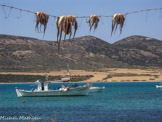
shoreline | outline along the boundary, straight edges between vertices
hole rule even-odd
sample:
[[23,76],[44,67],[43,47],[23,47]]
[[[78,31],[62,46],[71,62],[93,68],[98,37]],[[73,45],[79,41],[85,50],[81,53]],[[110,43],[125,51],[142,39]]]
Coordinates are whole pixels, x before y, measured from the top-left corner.
[[[102,69],[102,71],[98,72],[87,71],[81,70],[70,70],[71,76],[71,77],[80,76],[86,76],[90,75],[93,76],[89,78],[81,81],[82,80],[73,80],[79,82],[75,82],[73,83],[78,83],[95,82],[95,83],[99,82],[104,82],[108,83],[115,82],[161,82],[162,80],[162,69],[137,69],[119,68],[104,68],[106,69]],[[18,75],[22,77],[20,78],[15,80],[14,78],[13,82],[11,77],[10,80],[7,80],[8,77],[3,77],[7,79],[5,80],[6,79],[1,80],[0,84],[29,84],[34,83],[33,79],[34,78],[30,77],[31,80],[26,82],[24,81],[23,81],[26,75],[28,79],[29,74],[30,75],[35,77],[36,75],[41,79],[48,75],[49,76],[58,76],[63,77],[61,78],[67,77],[67,71],[66,70],[63,70],[59,71],[51,71],[47,73],[47,72],[38,73],[28,72],[0,72],[0,75],[11,75],[15,76]],[[50,79],[50,81],[54,81],[56,79]],[[33,82],[30,82],[31,81]]]
[[[121,81],[117,82],[89,82],[92,83],[144,83],[146,82],[150,83],[148,82],[153,83],[154,82],[155,83],[162,82],[160,81],[134,81],[130,82],[126,81],[124,82]],[[0,83],[0,85],[11,84],[35,84],[35,82],[25,82],[19,83],[16,82],[12,83]],[[90,83],[88,82],[64,82],[67,83]],[[57,83],[63,83],[61,82],[54,82]],[[55,83],[51,83],[49,84],[53,84]]]

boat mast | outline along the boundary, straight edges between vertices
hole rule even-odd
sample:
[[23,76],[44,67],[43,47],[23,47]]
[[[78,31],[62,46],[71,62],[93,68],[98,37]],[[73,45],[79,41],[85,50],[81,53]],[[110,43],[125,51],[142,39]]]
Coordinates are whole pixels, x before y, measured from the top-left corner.
[[49,75],[46,75],[46,79],[45,77],[46,81],[48,81],[48,79]]
[[67,63],[67,75],[71,80],[71,74],[69,70],[69,65]]

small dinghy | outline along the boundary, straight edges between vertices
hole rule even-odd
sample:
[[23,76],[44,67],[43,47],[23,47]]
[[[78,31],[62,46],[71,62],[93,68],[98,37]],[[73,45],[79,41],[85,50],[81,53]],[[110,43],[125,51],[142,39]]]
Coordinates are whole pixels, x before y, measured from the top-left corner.
[[106,86],[102,87],[90,86],[90,92],[96,92],[101,91],[105,89],[105,87]]
[[156,85],[156,88],[162,88],[162,85],[160,81],[160,85]]
[[156,88],[162,88],[162,85],[156,85]]

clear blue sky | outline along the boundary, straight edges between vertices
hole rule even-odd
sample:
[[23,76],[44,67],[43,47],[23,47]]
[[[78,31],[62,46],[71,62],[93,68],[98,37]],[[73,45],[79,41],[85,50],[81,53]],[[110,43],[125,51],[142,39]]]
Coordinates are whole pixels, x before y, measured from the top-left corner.
[[[162,0],[0,0],[0,4],[4,4],[15,7],[30,10],[35,12],[40,11],[53,15],[59,16],[66,15],[84,16],[88,16],[92,14],[103,15],[112,15],[116,13],[124,13],[143,9],[154,8],[162,8]],[[101,18],[97,29],[94,34],[93,31],[89,34],[89,27],[87,23],[86,24],[86,19],[77,19],[78,21],[79,27],[76,34],[76,37],[91,35],[102,39],[110,43],[113,43],[123,38],[133,35],[141,35],[156,38],[162,40],[162,10],[158,10],[156,11],[146,12],[129,15],[126,18],[122,34],[119,37],[119,29],[112,37],[110,36],[111,30],[111,22],[112,18]],[[42,33],[35,33],[35,18],[34,14],[23,12],[21,14],[21,18],[17,19],[18,16],[20,16],[20,12],[14,9],[10,12],[10,8],[4,8],[7,15],[9,14],[9,18],[5,18],[5,16],[2,7],[0,7],[0,34],[5,34],[23,36],[55,41],[57,34],[56,36],[57,31],[54,18],[50,18],[47,27],[46,33],[44,39]]]

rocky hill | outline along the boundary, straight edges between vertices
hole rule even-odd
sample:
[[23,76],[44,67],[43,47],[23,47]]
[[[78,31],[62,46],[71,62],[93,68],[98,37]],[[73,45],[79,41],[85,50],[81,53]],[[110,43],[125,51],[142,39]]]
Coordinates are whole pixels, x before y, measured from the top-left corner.
[[53,70],[66,69],[68,63],[70,69],[97,70],[102,68],[113,67],[142,67],[140,66],[149,67],[151,66],[156,67],[162,67],[162,60],[161,62],[162,54],[162,41],[146,37],[138,36],[132,36],[119,41],[113,44],[110,44],[102,40],[95,37],[90,36],[86,36],[73,39],[69,42],[70,41],[64,41],[61,45],[61,49],[59,55],[57,49],[57,43],[50,41],[45,41],[32,38],[16,36],[4,35],[0,35],[0,71],[42,71]]
[[148,67],[162,67],[162,41],[155,39],[147,37],[139,36],[130,36],[130,37],[120,40],[112,45],[117,46],[120,50],[118,54],[118,56],[119,56],[117,60],[124,62],[122,63],[127,63],[132,66],[135,65],[143,66]]

